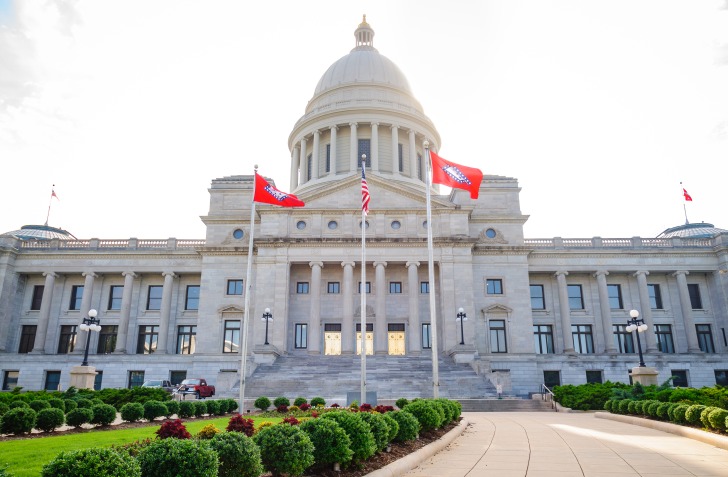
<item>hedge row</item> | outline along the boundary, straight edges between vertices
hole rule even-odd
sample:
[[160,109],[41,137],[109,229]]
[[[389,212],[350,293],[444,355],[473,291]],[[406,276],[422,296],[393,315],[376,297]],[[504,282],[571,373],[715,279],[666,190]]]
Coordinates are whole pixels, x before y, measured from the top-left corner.
[[604,409],[615,414],[624,414],[642,416],[670,422],[681,425],[691,425],[725,433],[728,425],[728,410],[713,406],[707,406],[699,404],[672,403],[654,400],[612,399],[605,402]]

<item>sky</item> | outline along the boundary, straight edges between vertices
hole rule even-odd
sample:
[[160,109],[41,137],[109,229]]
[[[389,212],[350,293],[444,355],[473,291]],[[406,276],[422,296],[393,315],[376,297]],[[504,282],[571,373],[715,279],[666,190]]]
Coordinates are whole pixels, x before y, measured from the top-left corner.
[[[670,226],[703,221],[728,229],[725,194],[728,153],[728,0],[451,0],[333,0],[248,2],[215,0],[0,0],[0,233],[45,222],[51,205],[49,225],[66,229],[79,238],[204,239],[205,230],[200,218],[209,212],[209,185],[214,178],[252,173],[254,164],[282,190],[288,191],[290,164],[288,137],[327,67],[354,48],[354,32],[364,13],[375,32],[374,46],[403,70],[415,94],[442,137],[439,154],[448,160],[519,180],[522,213],[529,216],[524,230],[526,238],[654,237]],[[378,199],[373,195],[370,207],[375,212]],[[684,201],[682,186],[694,201]]]

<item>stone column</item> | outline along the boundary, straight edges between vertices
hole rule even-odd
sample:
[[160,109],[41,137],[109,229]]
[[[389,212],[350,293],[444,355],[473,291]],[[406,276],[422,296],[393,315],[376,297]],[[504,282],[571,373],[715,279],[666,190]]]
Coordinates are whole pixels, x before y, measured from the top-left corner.
[[419,291],[418,268],[420,263],[415,261],[411,261],[406,263],[408,271],[409,314],[408,327],[408,337],[407,350],[408,354],[415,355],[419,355],[421,351],[420,332],[419,303]]
[[565,271],[559,271],[555,273],[557,279],[560,307],[560,315],[564,348],[564,353],[574,353],[573,340],[571,330],[570,310],[567,285],[565,277],[569,274]]
[[315,130],[313,134],[313,140],[312,163],[312,175],[310,179],[318,179],[319,175],[319,167],[320,145],[320,130]]
[[378,127],[379,123],[373,122],[375,123],[371,123],[371,152],[371,166],[373,171],[379,171],[378,138]]
[[300,152],[299,145],[294,145],[292,153],[291,167],[290,180],[290,190],[293,191],[298,187],[299,181]]
[[[417,154],[415,138],[415,131],[410,129],[409,132],[409,146],[411,169],[411,177],[415,179],[419,178],[417,177]],[[426,177],[425,170],[422,170],[422,180],[426,182]]]
[[160,323],[156,354],[168,354],[168,349],[167,345],[169,330],[169,324],[171,313],[173,280],[177,277],[173,272],[163,272],[164,281],[161,305],[160,308]]
[[34,346],[31,352],[45,354],[45,344],[47,333],[48,324],[50,319],[50,312],[55,282],[56,274],[52,272],[44,272],[45,280],[43,293],[37,326]]
[[308,169],[307,152],[307,138],[302,138],[300,142],[300,166],[299,170],[300,174],[299,184],[303,184],[310,179],[307,174]]
[[392,146],[393,168],[393,174],[400,174],[399,169],[399,148],[398,129],[398,125],[391,125],[392,141]]
[[647,281],[646,277],[650,273],[646,271],[637,271],[632,275],[636,277],[638,284],[638,289],[640,305],[640,316],[648,327],[648,329],[644,332],[646,344],[646,353],[654,353],[658,351],[655,333],[654,330],[654,323],[648,290]]
[[337,171],[336,159],[337,155],[337,133],[338,127],[335,125],[330,127],[330,173],[332,176],[336,175]]
[[602,321],[604,348],[604,352],[609,353],[616,353],[617,351],[614,343],[612,326],[611,309],[609,299],[606,277],[610,272],[601,269],[594,274],[597,280],[599,300],[600,309]]
[[[81,302],[80,311],[81,317],[87,317],[88,313],[91,308],[91,300],[93,291],[94,279],[98,276],[93,272],[85,272],[81,274],[85,277],[83,294]],[[87,331],[83,331],[78,327],[76,345],[73,352],[83,353],[86,349]]]
[[690,273],[687,271],[676,271],[673,275],[677,278],[679,300],[686,334],[689,353],[697,353],[701,352],[698,341],[695,323],[692,314],[692,307],[689,294],[686,276]]
[[123,354],[128,352],[127,351],[126,347],[130,315],[133,285],[133,281],[136,276],[134,272],[129,271],[121,273],[124,277],[124,285],[120,312],[120,316],[116,344],[114,352]]
[[310,313],[308,339],[308,353],[316,355],[320,353],[320,334],[321,336],[320,325],[321,318],[320,316],[321,284],[321,273],[323,266],[323,262],[310,262],[309,265],[311,268],[311,284],[310,291],[311,295],[310,306]]
[[354,329],[354,279],[353,272],[355,263],[351,261],[346,261],[341,264],[344,270],[343,277],[342,298],[343,304],[342,339],[342,354],[353,354],[355,350],[355,345],[354,340],[355,336]]
[[387,294],[386,283],[385,270],[387,263],[382,261],[378,261],[373,264],[375,268],[376,305],[375,312],[375,324],[374,328],[375,346],[375,354],[387,354],[388,350],[388,334],[386,314],[386,298]]
[[358,144],[357,127],[357,123],[353,122],[349,124],[351,130],[350,139],[350,172],[356,172],[357,168],[357,164],[360,160],[358,156]]

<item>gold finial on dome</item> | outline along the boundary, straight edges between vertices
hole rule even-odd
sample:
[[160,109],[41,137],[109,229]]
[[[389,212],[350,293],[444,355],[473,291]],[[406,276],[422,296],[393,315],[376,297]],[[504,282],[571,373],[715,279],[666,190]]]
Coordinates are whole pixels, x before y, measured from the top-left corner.
[[366,14],[363,14],[363,19],[361,24],[359,25],[362,26],[368,26],[368,24],[366,20]]

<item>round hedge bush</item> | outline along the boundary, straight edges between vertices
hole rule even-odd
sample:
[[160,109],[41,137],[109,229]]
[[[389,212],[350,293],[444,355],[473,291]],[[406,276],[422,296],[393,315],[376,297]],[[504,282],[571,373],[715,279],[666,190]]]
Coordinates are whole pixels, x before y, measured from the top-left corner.
[[37,414],[30,406],[24,407],[22,406],[13,408],[5,413],[0,420],[0,432],[4,434],[14,434],[16,435],[30,433],[35,426],[36,422]]
[[429,399],[425,401],[436,411],[439,418],[439,421],[436,428],[440,428],[448,422],[447,415],[448,413],[445,412],[443,404],[437,400],[433,399]]
[[101,399],[97,398],[94,398],[90,400],[91,402],[91,407],[92,407],[105,404]]
[[419,422],[415,416],[406,411],[394,411],[387,414],[396,421],[399,426],[399,429],[396,437],[394,441],[397,442],[403,442],[417,439],[420,428]]
[[190,418],[194,416],[195,412],[194,403],[190,401],[181,401],[179,404],[179,410],[177,414],[179,418]]
[[6,413],[10,408],[6,403],[2,402],[0,402],[0,417]]
[[408,399],[404,398],[400,398],[396,400],[395,404],[400,410],[404,408],[410,402]]
[[222,432],[212,424],[206,425],[197,433],[195,437],[199,439],[207,440],[211,439],[217,434]]
[[389,444],[389,427],[387,423],[380,414],[376,414],[365,412],[359,414],[360,416],[369,426],[374,438],[377,451],[383,451]]
[[300,407],[302,405],[300,404],[304,404],[308,403],[307,399],[303,397],[296,397],[293,404],[296,406]]
[[226,400],[228,401],[228,403],[227,412],[230,413],[238,411],[239,405],[238,401],[235,399],[230,398]]
[[358,413],[347,411],[326,412],[321,418],[333,420],[342,427],[349,437],[351,441],[351,449],[353,452],[353,461],[357,462],[366,460],[376,452],[376,445],[373,433],[371,431],[369,426],[361,417]]
[[175,400],[171,400],[169,401],[163,402],[167,410],[166,414],[164,415],[168,418],[172,418],[170,417],[179,413],[180,402]]
[[647,414],[651,417],[657,417],[657,411],[660,405],[662,405],[662,402],[656,400],[652,400],[648,406],[648,410]]
[[263,473],[263,469],[260,450],[251,438],[241,433],[232,432],[224,432],[214,435],[210,441],[210,447],[217,452],[219,461],[218,474],[219,477],[257,477]]
[[420,424],[420,428],[424,431],[429,431],[435,429],[440,425],[441,417],[432,404],[432,403],[426,400],[415,400],[405,406],[403,410],[408,412],[415,416]]
[[47,408],[39,411],[37,415],[35,427],[44,432],[52,432],[57,428],[61,426],[65,423],[65,415],[61,409],[55,408]]
[[64,399],[65,412],[67,413],[74,410],[78,408],[78,403],[74,400],[68,399]]
[[83,398],[80,398],[75,401],[77,405],[77,408],[89,408],[89,410],[92,406],[91,400]]
[[350,447],[352,442],[345,431],[334,420],[326,419],[311,419],[305,421],[300,424],[299,428],[305,432],[311,440],[314,446],[314,465],[318,467],[324,467],[335,463],[346,464],[352,460],[353,456],[353,452]]
[[281,397],[276,397],[273,402],[274,407],[278,408],[279,407],[283,405],[288,406],[290,406],[290,402],[288,398],[280,396]]
[[678,424],[686,423],[686,412],[690,405],[682,404],[678,404],[673,411],[673,416],[672,421]]
[[710,429],[711,427],[709,420],[709,415],[715,410],[720,409],[718,408],[713,406],[709,406],[702,410],[702,411],[700,415],[700,421],[702,424],[704,428]]
[[636,410],[637,406],[641,406],[641,402],[639,401],[635,401],[633,400],[628,403],[627,409],[629,414],[636,414],[639,412]]
[[664,420],[668,420],[669,418],[667,414],[669,408],[671,404],[672,403],[663,402],[657,407],[656,416],[657,417]]
[[186,477],[214,477],[218,475],[218,454],[208,446],[208,441],[199,441],[191,439],[162,439],[153,441],[141,450],[137,458],[140,464],[142,477],[175,477],[184,475]]
[[159,401],[151,400],[143,403],[144,413],[144,418],[150,422],[157,418],[162,417],[167,415],[167,408],[165,404]]
[[258,409],[264,412],[271,406],[271,402],[269,398],[264,396],[261,396],[256,399],[254,403],[254,406]]
[[132,456],[107,448],[90,448],[81,450],[62,452],[42,468],[42,477],[142,477],[139,463]]
[[10,409],[19,408],[30,408],[30,405],[26,402],[22,400],[18,399],[16,399],[9,404]]
[[687,423],[694,425],[700,424],[700,416],[702,412],[707,406],[701,405],[690,405],[687,410],[685,415]]
[[434,401],[440,404],[444,413],[444,420],[443,425],[453,421],[455,412],[454,406],[452,401],[448,399],[443,398],[439,398]]
[[633,400],[629,399],[623,399],[618,402],[617,408],[617,412],[620,414],[627,414],[628,412],[628,407],[630,403]]
[[206,400],[207,408],[207,413],[210,415],[219,415],[220,411],[220,405],[219,401],[215,400],[208,400],[207,402]]
[[204,401],[199,401],[199,400],[193,402],[194,414],[195,417],[202,417],[203,415],[207,414],[207,403]]
[[728,410],[717,408],[709,414],[708,419],[711,428],[720,431],[724,432],[726,429],[726,419],[728,416]]
[[51,407],[50,403],[46,400],[35,400],[30,402],[30,407],[37,412],[38,412],[43,409],[47,409]]
[[65,400],[58,398],[52,398],[48,400],[48,401],[51,407],[59,409],[61,409],[65,414],[66,410]]
[[315,407],[320,406],[325,406],[326,404],[325,400],[321,397],[313,397],[310,402],[311,406]]
[[129,422],[138,422],[143,418],[144,414],[144,407],[142,404],[135,402],[131,402],[125,404],[121,407],[120,412],[122,420]]
[[71,411],[66,414],[66,423],[71,426],[79,428],[84,424],[90,423],[94,416],[93,411],[89,408],[78,408]]
[[391,413],[385,413],[380,415],[387,424],[389,429],[388,442],[393,442],[397,436],[399,429],[399,425],[397,421],[391,416]]
[[265,469],[271,472],[275,475],[286,474],[290,476],[298,476],[303,474],[305,470],[314,463],[314,446],[307,434],[298,427],[285,424],[280,424],[263,428],[253,437],[254,441],[260,449],[262,463]]

